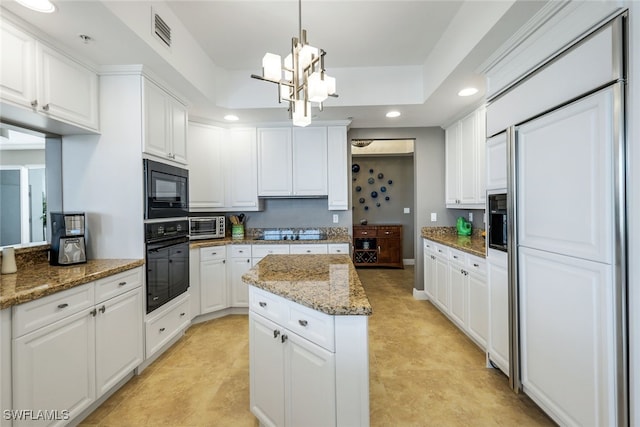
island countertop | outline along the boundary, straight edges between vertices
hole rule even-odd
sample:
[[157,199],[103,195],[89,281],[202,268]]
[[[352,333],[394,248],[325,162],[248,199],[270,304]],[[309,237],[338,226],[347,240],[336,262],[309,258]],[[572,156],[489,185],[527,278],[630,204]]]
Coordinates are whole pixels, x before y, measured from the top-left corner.
[[19,268],[17,273],[0,275],[0,309],[27,302],[67,289],[144,265],[144,259],[98,259],[86,261],[88,263],[69,266],[52,266],[48,263],[42,262]]
[[292,301],[321,312],[332,315],[372,315],[372,308],[349,255],[306,255],[268,255],[241,277],[244,282]]

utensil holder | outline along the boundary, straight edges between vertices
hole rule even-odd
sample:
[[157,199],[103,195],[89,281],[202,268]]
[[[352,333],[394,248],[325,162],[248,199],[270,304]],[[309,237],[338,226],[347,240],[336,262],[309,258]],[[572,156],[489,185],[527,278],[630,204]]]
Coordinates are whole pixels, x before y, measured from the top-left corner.
[[244,229],[244,224],[232,224],[232,239],[235,240],[239,240],[244,239],[244,234],[245,236]]
[[2,262],[1,273],[4,274],[16,273],[17,269],[15,257],[15,249],[12,247],[7,247],[2,250]]

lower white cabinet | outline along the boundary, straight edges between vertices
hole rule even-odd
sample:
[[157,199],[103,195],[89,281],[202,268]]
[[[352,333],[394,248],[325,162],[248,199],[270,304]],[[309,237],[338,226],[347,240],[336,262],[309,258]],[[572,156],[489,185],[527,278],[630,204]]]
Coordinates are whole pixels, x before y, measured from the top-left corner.
[[230,292],[230,305],[233,307],[248,307],[249,300],[248,297],[248,285],[242,281],[242,275],[246,273],[252,266],[251,260],[252,250],[251,245],[231,245],[227,247],[227,256],[230,260],[228,276],[228,281]]
[[217,311],[228,307],[227,296],[227,277],[226,250],[224,246],[216,246],[200,249],[200,272],[201,314]]
[[489,302],[488,285],[486,273],[486,261],[478,257],[472,256],[467,256],[467,268],[466,266],[468,284],[467,333],[484,349],[486,349],[489,336]]
[[350,245],[347,243],[334,243],[332,244],[327,244],[327,253],[332,254],[344,254],[349,255],[350,253]]
[[468,289],[468,282],[467,278],[468,272],[465,271],[464,266],[465,256],[460,252],[449,248],[450,256],[448,265],[449,287],[450,298],[449,313],[452,320],[462,329],[466,329],[467,325],[467,311]]
[[[142,269],[139,268],[67,290],[27,303],[13,307],[12,379],[13,387],[13,408],[58,411],[54,419],[41,425],[63,425],[76,416],[138,366],[143,360]],[[15,421],[14,425],[33,425],[32,420]],[[43,313],[48,320],[46,324],[42,324]]]
[[290,254],[328,254],[328,248],[326,244],[298,244],[296,245],[290,245]]
[[508,264],[507,253],[495,250],[489,248],[487,260],[487,277],[489,297],[489,335],[487,352],[491,361],[506,374],[509,375],[509,313],[508,276]]
[[146,320],[145,325],[146,331],[146,347],[145,352],[147,360],[148,359],[190,325],[191,321],[190,310],[190,293],[185,293],[172,300],[153,312]]

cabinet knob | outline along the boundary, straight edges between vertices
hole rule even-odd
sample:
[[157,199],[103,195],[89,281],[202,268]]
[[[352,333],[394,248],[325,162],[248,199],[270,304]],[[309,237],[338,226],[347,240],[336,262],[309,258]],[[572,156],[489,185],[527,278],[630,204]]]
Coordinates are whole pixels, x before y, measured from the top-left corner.
[[273,334],[274,339],[278,337],[280,335],[280,331],[279,330],[275,330],[274,329]]
[[47,111],[49,111],[50,107],[50,106],[51,105],[47,104],[43,106],[42,109],[42,110]]
[[288,338],[289,337],[285,334],[286,335],[282,335],[281,338],[281,342],[284,343],[285,343],[285,342]]
[[247,263],[250,263],[250,259],[247,259]]
[[163,332],[167,329],[163,327],[159,329],[159,332]]
[[222,263],[225,264],[226,262],[226,260],[222,260]]
[[341,253],[342,251],[339,249],[336,250],[337,253]]
[[453,257],[454,259],[458,259],[458,256],[454,255]]
[[118,286],[124,286],[128,283],[125,281],[121,282],[119,282]]
[[306,327],[308,325],[308,321],[306,320],[302,320],[302,319],[298,321],[301,326]]
[[36,106],[37,108],[38,102],[37,100],[32,100],[34,101],[31,101],[30,105],[35,108]]
[[311,250],[306,250],[307,253],[311,253]]
[[475,263],[472,265],[475,267],[479,267],[479,264]]
[[97,311],[94,307],[94,309],[90,311],[90,313],[94,318],[97,314]]
[[267,306],[267,303],[265,302],[261,302],[263,301],[259,302],[260,307],[264,307],[263,308]]
[[63,309],[69,306],[69,304],[67,303],[64,303],[60,304],[56,307],[59,309]]

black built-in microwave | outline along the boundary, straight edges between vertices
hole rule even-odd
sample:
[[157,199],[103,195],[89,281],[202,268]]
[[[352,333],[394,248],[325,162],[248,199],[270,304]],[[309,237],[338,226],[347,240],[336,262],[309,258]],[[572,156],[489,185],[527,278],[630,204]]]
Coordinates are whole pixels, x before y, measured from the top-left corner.
[[144,177],[145,203],[145,219],[168,218],[188,217],[188,170],[171,165],[154,161],[147,159],[143,159]]
[[489,248],[491,248],[507,252],[507,241],[508,237],[507,230],[507,193],[500,193],[498,194],[492,194],[488,195],[488,204],[489,212],[488,219],[489,225],[488,242]]

